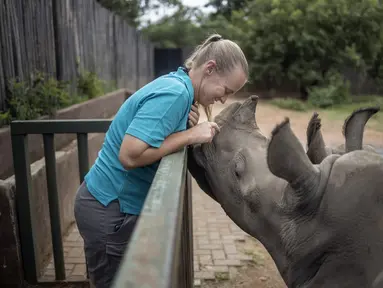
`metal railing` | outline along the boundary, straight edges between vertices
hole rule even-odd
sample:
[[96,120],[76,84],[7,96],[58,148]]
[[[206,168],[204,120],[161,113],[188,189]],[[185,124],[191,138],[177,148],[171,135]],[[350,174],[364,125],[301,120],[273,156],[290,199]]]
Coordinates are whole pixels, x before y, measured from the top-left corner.
[[[186,149],[163,158],[161,162],[146,200],[142,214],[139,219],[128,250],[122,262],[114,287],[183,287],[188,288],[193,286],[192,203],[191,199],[190,176],[187,171]],[[68,283],[65,273],[63,246],[60,221],[59,201],[56,176],[56,163],[54,139],[54,134],[77,134],[80,183],[89,170],[88,141],[87,137],[89,133],[106,133],[112,120],[98,119],[90,120],[44,120],[14,121],[10,124],[16,187],[16,207],[18,219],[21,253],[23,264],[24,277],[26,282],[33,285],[42,284],[46,286],[49,282],[39,283],[36,261],[36,246],[32,222],[35,212],[31,209],[32,185],[28,144],[28,134],[43,134],[48,196],[54,263],[56,280],[50,284]],[[73,283],[82,281],[70,281]]]
[[190,288],[194,286],[193,273],[192,202],[190,175],[187,171],[187,165],[186,148],[162,159],[146,200],[136,228],[132,236],[131,242],[125,254],[112,288],[130,287],[161,288],[169,287],[180,288]]

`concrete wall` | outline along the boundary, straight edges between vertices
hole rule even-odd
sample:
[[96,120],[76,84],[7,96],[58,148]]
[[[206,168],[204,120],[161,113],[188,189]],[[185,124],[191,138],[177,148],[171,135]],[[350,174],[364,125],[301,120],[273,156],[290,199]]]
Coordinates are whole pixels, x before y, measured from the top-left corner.
[[[121,89],[97,98],[78,104],[69,107],[58,111],[55,119],[74,119],[107,118],[112,116],[118,109],[127,97],[134,92],[125,89]],[[0,179],[4,180],[14,174],[13,172],[12,146],[9,127],[0,128]],[[44,156],[42,135],[29,135],[29,146],[31,161],[32,162],[36,161]],[[61,134],[54,137],[56,150],[64,147],[76,138],[76,135],[72,134]]]
[[17,223],[14,196],[15,189],[13,184],[0,180],[0,257],[1,261],[0,270],[0,287],[20,287],[22,280],[21,258],[18,239]]
[[[20,287],[23,278],[22,271],[21,253],[18,235],[17,218],[15,206],[15,181],[13,175],[4,180],[0,180],[0,257],[1,261],[0,270],[0,287]],[[55,138],[58,146],[63,146],[56,151],[56,171],[60,208],[62,234],[63,236],[74,221],[74,200],[79,184],[79,169],[78,164],[77,141],[73,139],[76,135],[63,135],[60,140]],[[52,252],[51,232],[46,179],[45,159],[42,158],[31,164],[32,187],[31,208],[32,213],[31,217],[36,245],[37,269],[41,271]],[[112,118],[125,99],[125,89],[69,108],[59,112],[61,119],[72,118]],[[88,134],[89,160],[91,166],[94,162],[103,142],[105,134]],[[33,143],[37,139],[30,136],[29,142],[35,158],[44,153],[42,143]],[[7,152],[1,151],[2,161],[12,159],[12,152],[11,147]],[[0,146],[5,147],[4,143],[0,142]],[[128,92],[127,97],[132,93]]]

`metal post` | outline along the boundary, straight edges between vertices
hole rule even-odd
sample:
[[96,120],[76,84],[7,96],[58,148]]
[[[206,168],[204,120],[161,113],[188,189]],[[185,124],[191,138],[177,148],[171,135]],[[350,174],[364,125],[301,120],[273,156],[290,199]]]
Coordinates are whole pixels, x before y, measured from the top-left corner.
[[89,169],[89,164],[88,143],[88,137],[87,139],[88,134],[84,133],[78,133],[77,136],[78,153],[79,167],[80,183],[82,183],[84,179],[84,178],[87,173]]
[[43,134],[44,147],[44,151],[46,166],[46,174],[48,191],[48,195],[51,227],[52,240],[55,268],[56,280],[65,280],[65,270],[63,248],[60,220],[60,213],[56,177],[56,164],[54,144],[54,134]]
[[[79,166],[79,170],[80,182],[81,184],[84,180],[86,174],[89,170],[89,163],[88,142],[88,134],[86,133],[78,133],[77,136],[78,154]],[[86,276],[88,280],[89,278],[88,266],[86,262]]]
[[13,127],[11,123],[12,146],[14,165],[14,169],[16,185],[16,204],[18,219],[19,231],[21,246],[22,260],[25,279],[29,284],[37,284],[37,273],[35,251],[35,243],[33,235],[32,222],[33,217],[30,206],[32,189],[28,143],[27,135],[23,134],[17,135],[12,134]]
[[181,255],[179,264],[181,268],[179,273],[180,281],[179,286],[186,287],[190,288],[194,286],[194,278],[193,247],[193,230],[192,223],[193,219],[192,212],[192,195],[190,174],[186,171],[185,175],[184,198],[182,218],[183,218],[181,239],[182,239],[180,255]]
[[194,256],[193,249],[193,221],[192,198],[192,191],[191,176],[188,170],[186,172],[186,176],[185,207],[186,210],[185,213],[187,221],[187,230],[185,231],[187,239],[187,254],[186,259],[187,259],[186,263],[188,264],[187,268],[187,272],[188,286],[186,287],[194,287],[194,263],[193,254]]

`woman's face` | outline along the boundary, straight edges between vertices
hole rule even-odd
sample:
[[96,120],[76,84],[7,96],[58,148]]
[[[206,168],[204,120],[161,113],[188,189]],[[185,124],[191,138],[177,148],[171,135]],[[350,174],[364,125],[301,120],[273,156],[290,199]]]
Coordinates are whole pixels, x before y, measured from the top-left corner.
[[208,61],[203,68],[203,73],[201,82],[200,86],[197,90],[197,98],[199,103],[205,107],[209,105],[213,104],[218,101],[222,103],[225,103],[228,97],[232,95],[242,88],[247,81],[245,73],[239,67],[230,71],[226,73],[218,73],[216,69],[215,61]]

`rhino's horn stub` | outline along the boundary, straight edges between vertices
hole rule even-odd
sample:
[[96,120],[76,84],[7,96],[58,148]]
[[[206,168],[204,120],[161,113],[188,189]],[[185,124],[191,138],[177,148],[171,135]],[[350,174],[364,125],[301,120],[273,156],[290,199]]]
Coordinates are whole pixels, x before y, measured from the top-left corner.
[[252,95],[248,98],[250,98],[252,102],[258,102],[259,98],[257,95]]
[[319,172],[317,168],[313,166],[305,152],[302,145],[291,129],[290,124],[290,120],[286,117],[284,121],[276,126],[273,130],[271,139],[268,146],[267,155],[267,161],[270,171],[276,176],[284,179],[289,182],[294,189],[301,190],[303,189],[307,182],[311,181],[313,177],[317,176]]
[[252,128],[257,128],[255,117],[256,109],[259,97],[256,95],[251,95],[253,96],[249,96],[237,110],[234,115],[234,120],[239,123],[247,125]]
[[214,120],[220,128],[226,124],[230,117],[231,116],[240,108],[241,104],[240,102],[235,102],[231,104],[223,109],[214,119]]
[[363,145],[363,135],[365,126],[369,119],[375,114],[380,111],[380,107],[376,106],[372,107],[361,108],[353,111],[346,119],[343,125],[342,129],[342,133],[345,138],[345,153],[356,150],[361,150]]

